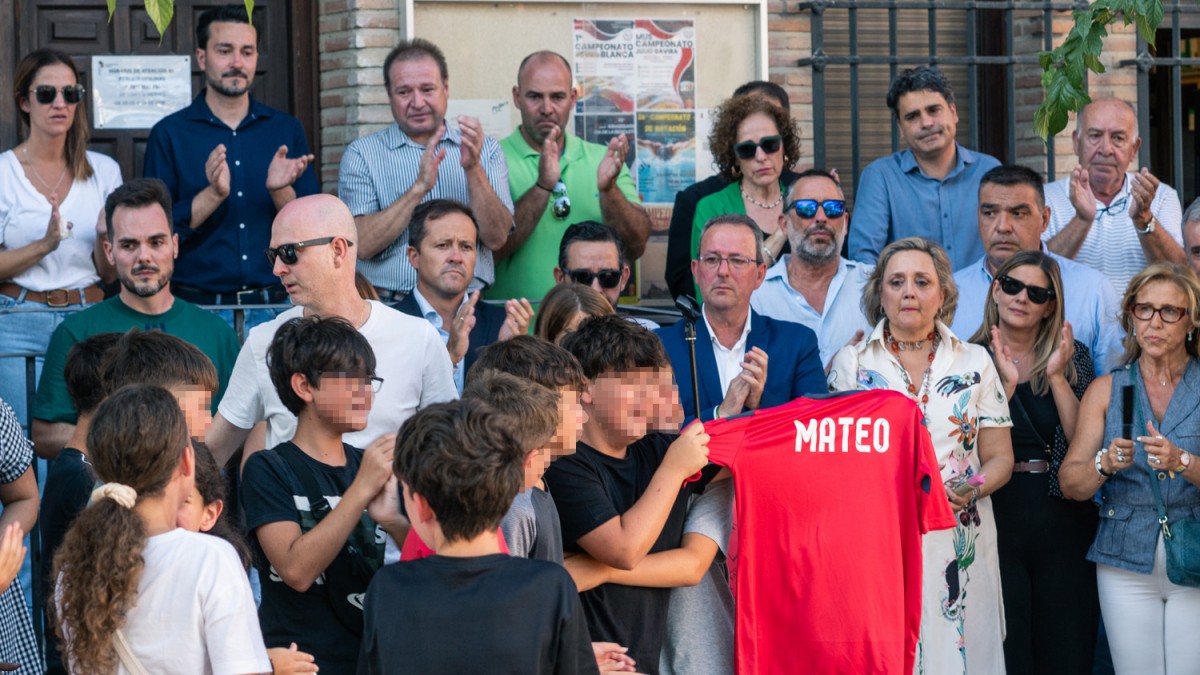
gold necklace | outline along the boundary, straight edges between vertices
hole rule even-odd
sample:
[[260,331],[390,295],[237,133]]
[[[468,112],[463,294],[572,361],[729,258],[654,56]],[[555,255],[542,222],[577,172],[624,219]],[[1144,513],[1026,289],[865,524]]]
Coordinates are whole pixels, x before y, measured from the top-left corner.
[[22,149],[26,164],[37,179],[48,191],[53,196],[57,196],[57,191],[65,177],[67,173],[68,167],[64,166],[57,182],[52,187],[48,184],[34,165],[28,154],[28,143],[22,144]]

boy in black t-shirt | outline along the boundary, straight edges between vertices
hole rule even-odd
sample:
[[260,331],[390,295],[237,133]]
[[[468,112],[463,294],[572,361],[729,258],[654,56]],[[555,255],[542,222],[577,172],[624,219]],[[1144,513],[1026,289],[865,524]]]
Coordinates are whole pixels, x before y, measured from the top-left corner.
[[[680,547],[689,490],[679,487],[707,464],[707,436],[700,424],[693,424],[680,435],[652,432],[664,417],[662,383],[670,379],[670,364],[662,345],[652,332],[616,316],[603,316],[587,320],[565,338],[563,346],[579,360],[588,383],[581,399],[587,416],[576,453],[556,460],[544,475],[560,515],[565,553],[586,553],[605,565],[630,571],[649,554]],[[669,589],[626,586],[606,583],[580,594],[593,640],[614,642],[627,646],[640,672],[657,673],[661,648],[665,637]]]
[[[138,383],[162,386],[174,395],[184,413],[191,435],[202,440],[211,422],[209,405],[218,385],[217,371],[207,356],[191,343],[157,330],[132,329],[125,333],[101,333],[89,337],[70,348],[64,370],[64,382],[79,416],[72,435],[59,455],[50,464],[39,514],[42,537],[42,576],[48,597],[53,588],[53,558],[68,529],[89,501],[95,480],[88,458],[87,436],[94,411],[108,393],[128,384]],[[44,626],[46,639],[47,673],[65,673],[58,648],[54,622],[47,617]]]
[[321,673],[355,673],[363,625],[359,602],[371,575],[383,563],[384,531],[402,541],[407,531],[407,522],[399,513],[396,484],[391,471],[394,435],[383,436],[364,450],[342,443],[342,434],[364,428],[372,404],[374,387],[383,382],[375,376],[375,355],[364,337],[341,318],[304,317],[286,322],[276,333],[268,352],[268,372],[281,401],[298,418],[294,439],[249,457],[244,470],[241,496],[257,568],[263,583],[259,617],[267,648],[286,647],[295,642],[301,651],[312,654]]
[[506,556],[500,553],[498,526],[522,484],[525,452],[513,435],[508,423],[481,401],[468,399],[427,407],[402,425],[395,450],[395,472],[401,483],[405,508],[419,537],[437,553],[427,558],[383,568],[374,578],[364,601],[365,626],[359,674],[559,673],[599,673],[588,641],[587,630],[573,582],[563,568],[550,562]]

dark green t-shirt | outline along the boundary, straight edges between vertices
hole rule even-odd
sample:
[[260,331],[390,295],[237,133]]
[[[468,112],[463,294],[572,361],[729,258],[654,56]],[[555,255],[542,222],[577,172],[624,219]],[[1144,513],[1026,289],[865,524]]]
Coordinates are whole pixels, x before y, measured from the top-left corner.
[[77,412],[68,394],[63,375],[68,353],[75,344],[97,334],[112,332],[123,333],[134,327],[144,330],[156,329],[180,338],[198,347],[213,363],[217,371],[219,387],[211,403],[214,415],[240,349],[236,334],[223,319],[197,306],[177,298],[170,310],[158,315],[147,315],[130,308],[117,296],[70,316],[56,329],[50,340],[40,378],[32,417],[44,421],[72,424],[76,422]]

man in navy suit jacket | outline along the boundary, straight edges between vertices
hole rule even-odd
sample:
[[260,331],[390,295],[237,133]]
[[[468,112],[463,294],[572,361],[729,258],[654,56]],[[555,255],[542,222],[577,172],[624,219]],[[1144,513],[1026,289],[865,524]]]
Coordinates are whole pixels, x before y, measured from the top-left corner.
[[469,207],[452,200],[438,199],[422,204],[417,208],[409,225],[408,259],[418,276],[415,291],[394,305],[401,312],[427,319],[438,331],[446,343],[454,368],[454,379],[460,395],[463,389],[466,371],[473,365],[478,351],[489,344],[527,332],[534,311],[527,299],[508,300],[503,308],[479,301],[479,292],[466,293],[473,277],[479,241],[477,221]]
[[[714,217],[702,230],[698,258],[690,264],[702,294],[702,320],[697,322],[696,356],[700,403],[699,418],[704,420],[735,415],[743,411],[780,405],[805,395],[826,393],[827,387],[815,334],[804,326],[750,312],[750,296],[761,284],[767,272],[762,253],[764,235],[752,219],[738,213]],[[674,369],[683,410],[688,419],[696,417],[687,344],[682,321],[658,330]]]

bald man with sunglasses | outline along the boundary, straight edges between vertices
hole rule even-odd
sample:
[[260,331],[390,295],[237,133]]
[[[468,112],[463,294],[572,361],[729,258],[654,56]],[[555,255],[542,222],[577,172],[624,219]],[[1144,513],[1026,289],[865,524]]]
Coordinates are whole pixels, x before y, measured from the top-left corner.
[[774,319],[798,323],[807,327],[817,334],[822,364],[828,365],[834,354],[850,341],[860,338],[872,328],[861,310],[862,294],[875,265],[849,260],[840,256],[850,218],[843,191],[834,174],[820,169],[809,169],[798,176],[788,192],[781,218],[781,227],[787,234],[791,252],[780,256],[780,260],[767,270],[763,283],[751,296],[751,306],[754,311]]
[[428,405],[457,398],[449,355],[436,330],[424,319],[408,316],[380,302],[362,299],[355,286],[357,230],[348,206],[331,195],[315,195],[296,199],[282,208],[274,222],[266,257],[295,307],[251,330],[239,354],[206,443],[219,464],[224,464],[250,436],[251,429],[262,420],[267,422],[265,443],[245,447],[245,456],[291,439],[296,430],[296,418],[279,399],[268,371],[266,355],[276,331],[285,321],[302,316],[338,316],[353,325],[368,341],[376,355],[378,376],[383,379],[363,430],[343,435],[344,442],[363,448],[381,436],[395,432],[408,417]]

